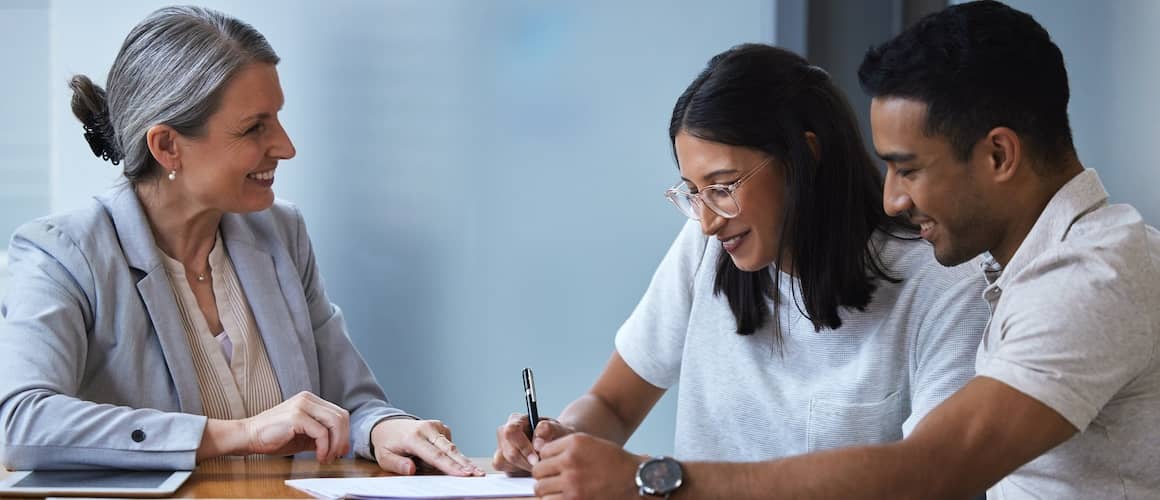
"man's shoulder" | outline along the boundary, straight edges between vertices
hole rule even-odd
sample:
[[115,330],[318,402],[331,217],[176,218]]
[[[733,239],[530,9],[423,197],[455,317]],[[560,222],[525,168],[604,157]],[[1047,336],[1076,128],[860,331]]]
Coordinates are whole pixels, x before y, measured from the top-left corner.
[[[1061,242],[1041,257],[1047,261],[1038,266],[1051,265],[1053,260],[1072,267],[1073,277],[1080,281],[1114,279],[1123,284],[1137,284],[1160,290],[1160,236],[1156,229],[1146,224],[1140,214],[1134,207],[1124,204],[1102,206],[1083,215],[1075,221]],[[1114,276],[1101,274],[1100,271],[1113,272]]]
[[1155,244],[1155,229],[1145,223],[1142,216],[1133,206],[1125,204],[1111,204],[1101,206],[1081,215],[1074,220],[1062,240],[1063,244],[1079,248],[1105,248],[1119,252],[1143,249]]
[[1083,215],[1075,220],[1062,240],[1046,248],[1009,280],[1003,294],[1005,299],[1013,300],[1024,306],[1056,304],[1060,320],[1072,321],[1076,315],[1091,316],[1096,308],[1107,314],[1152,316],[1157,314],[1157,305],[1160,301],[1160,237],[1155,229],[1145,224],[1137,211],[1129,205],[1105,205]]

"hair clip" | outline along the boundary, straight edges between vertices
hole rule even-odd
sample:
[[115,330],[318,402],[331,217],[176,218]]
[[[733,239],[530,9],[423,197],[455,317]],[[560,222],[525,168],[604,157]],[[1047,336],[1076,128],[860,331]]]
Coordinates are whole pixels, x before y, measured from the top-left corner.
[[83,126],[85,131],[84,136],[90,147],[94,155],[106,161],[110,161],[114,165],[118,165],[122,158],[111,142],[111,133],[107,118],[107,113],[99,113],[92,116]]

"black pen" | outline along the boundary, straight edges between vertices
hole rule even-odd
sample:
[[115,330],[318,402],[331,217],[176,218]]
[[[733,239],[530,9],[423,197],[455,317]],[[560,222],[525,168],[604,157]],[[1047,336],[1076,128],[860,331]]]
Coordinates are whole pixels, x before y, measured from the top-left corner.
[[533,439],[535,428],[538,422],[538,414],[537,401],[534,380],[532,372],[530,368],[526,368],[522,370],[522,375],[526,401],[530,423],[529,440]]

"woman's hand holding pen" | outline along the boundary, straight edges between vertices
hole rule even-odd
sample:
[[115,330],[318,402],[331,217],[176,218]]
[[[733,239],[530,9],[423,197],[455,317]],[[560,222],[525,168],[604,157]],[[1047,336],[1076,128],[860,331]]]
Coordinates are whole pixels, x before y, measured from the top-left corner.
[[511,476],[528,476],[534,465],[540,461],[539,452],[546,444],[575,432],[572,428],[553,419],[541,417],[537,425],[532,439],[527,438],[531,431],[528,414],[514,413],[509,417],[508,421],[497,428],[497,449],[493,457],[493,467]]
[[534,492],[537,497],[546,500],[583,499],[622,500],[641,499],[634,481],[635,470],[648,457],[631,454],[616,443],[581,432],[577,432],[545,444],[539,451],[542,458],[532,470],[535,481]]

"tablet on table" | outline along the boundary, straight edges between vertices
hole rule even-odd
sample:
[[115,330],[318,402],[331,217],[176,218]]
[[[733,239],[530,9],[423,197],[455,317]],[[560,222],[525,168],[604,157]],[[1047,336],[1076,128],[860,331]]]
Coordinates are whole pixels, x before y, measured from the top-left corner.
[[60,470],[56,471],[41,470],[37,471],[14,471],[0,477],[0,495],[47,496],[114,496],[159,497],[172,495],[191,475],[191,471],[137,471],[115,470]]

